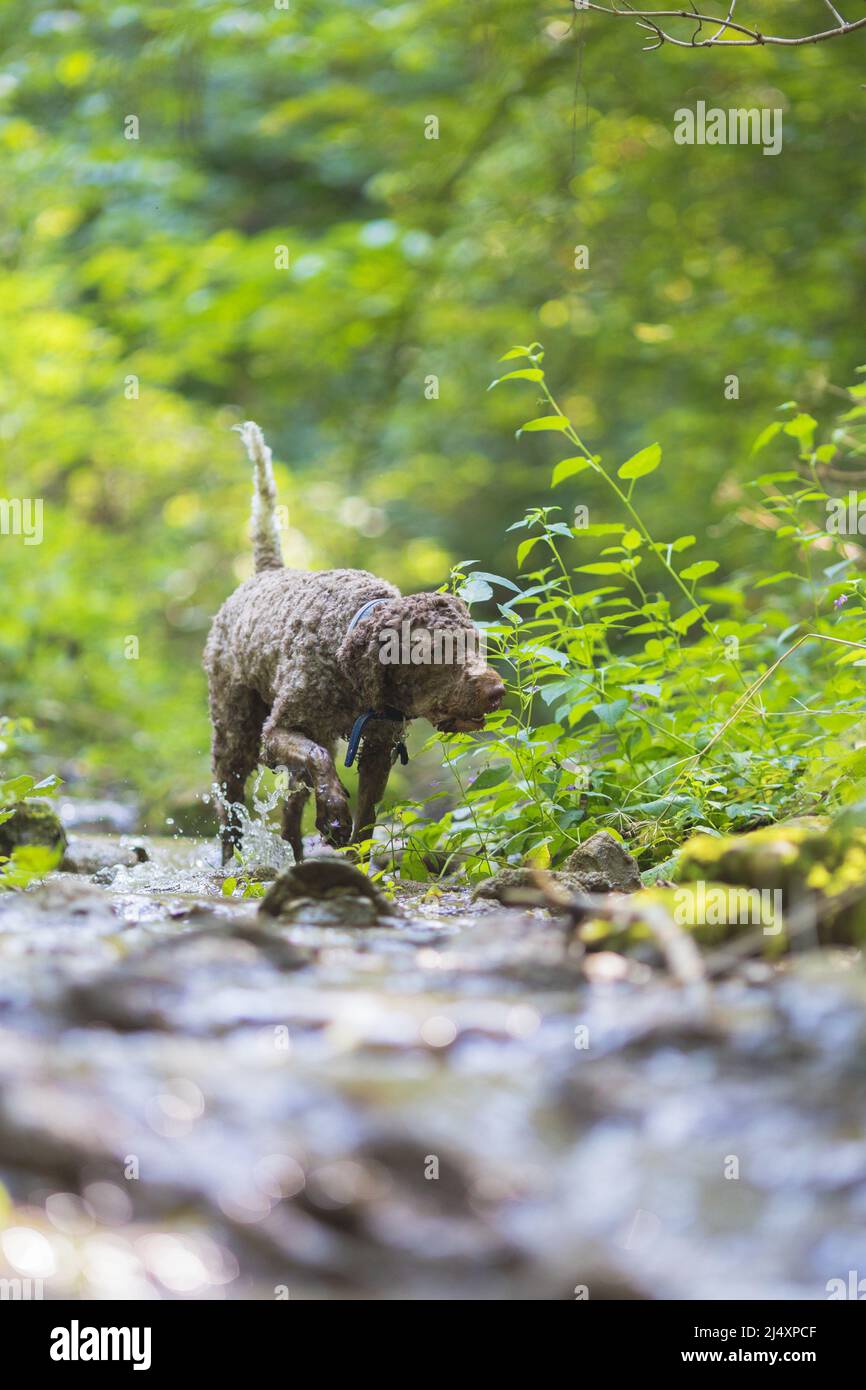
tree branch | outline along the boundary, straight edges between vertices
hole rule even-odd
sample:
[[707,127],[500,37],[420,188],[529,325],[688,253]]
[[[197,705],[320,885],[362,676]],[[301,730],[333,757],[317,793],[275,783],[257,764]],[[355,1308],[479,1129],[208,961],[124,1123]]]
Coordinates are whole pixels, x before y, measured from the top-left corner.
[[[644,46],[648,52],[668,43],[683,48],[771,45],[794,47],[821,42],[846,35],[866,26],[866,17],[851,22],[845,21],[831,0],[823,0],[837,22],[834,28],[798,36],[767,35],[734,19],[737,0],[730,0],[726,15],[706,15],[693,9],[638,9],[631,6],[605,5],[593,0],[572,0],[575,10],[589,10],[620,18],[628,18],[653,35],[653,42]],[[688,21],[696,26],[690,38],[677,37],[661,26],[659,21],[664,19]],[[714,30],[708,37],[701,37],[704,24],[713,26]]]

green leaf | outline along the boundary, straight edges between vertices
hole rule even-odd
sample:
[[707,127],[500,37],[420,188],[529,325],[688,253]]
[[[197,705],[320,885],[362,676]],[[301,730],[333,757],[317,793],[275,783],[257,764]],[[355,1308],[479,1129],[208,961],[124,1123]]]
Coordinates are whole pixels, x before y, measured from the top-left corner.
[[554,468],[550,487],[556,487],[563,481],[584,471],[592,465],[592,461],[584,456],[575,456],[560,461]]
[[693,564],[687,568],[681,571],[681,578],[689,582],[699,579],[716,571],[719,567],[718,562],[712,561],[702,561]]
[[490,767],[481,772],[477,778],[468,787],[469,794],[488,790],[505,782],[512,776],[511,768],[507,766],[503,767]]
[[32,787],[30,794],[32,796],[47,796],[58,788],[63,785],[61,778],[55,774],[51,774],[41,780]]
[[522,567],[523,563],[539,540],[541,540],[542,536],[533,536],[521,542],[517,551],[517,565],[519,570]]
[[757,437],[752,446],[751,453],[754,454],[764,448],[782,429],[782,422],[776,421],[768,425]]
[[754,480],[754,486],[766,486],[778,482],[785,481],[800,480],[800,474],[795,470],[781,470],[763,474]]
[[469,578],[479,578],[487,581],[492,584],[496,584],[506,588],[517,594],[521,592],[518,586],[511,580],[505,577],[493,573],[481,571],[473,571]]
[[614,727],[630,705],[628,699],[619,699],[613,702],[597,704],[592,707],[592,711],[601,723],[610,728]]
[[534,432],[547,431],[564,432],[569,426],[569,422],[566,417],[559,415],[553,415],[536,418],[525,423],[516,433],[516,438],[526,432]]
[[0,804],[8,804],[20,801],[30,794],[35,785],[34,779],[27,775],[22,775],[0,783]]
[[784,433],[798,440],[803,448],[810,447],[817,427],[817,421],[808,414],[801,413],[783,426]]
[[531,357],[535,349],[540,348],[540,344],[535,343],[528,346],[523,346],[519,345],[514,347],[501,356],[498,360],[505,361],[520,358]]
[[520,369],[509,372],[491,382],[487,389],[490,390],[507,380],[522,379],[537,382],[544,380],[544,373],[539,368],[527,368],[525,369]]
[[460,598],[468,605],[475,603],[485,602],[492,597],[493,593],[491,585],[477,574],[471,574],[466,581],[458,587],[457,592]]
[[640,451],[624,463],[618,470],[618,477],[628,480],[632,480],[646,475],[654,471],[659,465],[662,456],[661,447],[658,443],[654,443]]
[[702,617],[705,610],[705,607],[695,607],[679,617],[671,625],[678,634],[684,635],[692,625]]
[[770,576],[766,577],[756,582],[753,586],[756,589],[766,587],[786,580],[799,578],[801,577],[790,571],[782,571]]
[[600,575],[610,575],[623,573],[623,566],[622,562],[607,562],[601,561],[587,564],[576,568],[575,573],[582,573]]
[[647,695],[657,699],[661,696],[661,685],[656,682],[647,682],[623,685],[622,689],[641,695]]

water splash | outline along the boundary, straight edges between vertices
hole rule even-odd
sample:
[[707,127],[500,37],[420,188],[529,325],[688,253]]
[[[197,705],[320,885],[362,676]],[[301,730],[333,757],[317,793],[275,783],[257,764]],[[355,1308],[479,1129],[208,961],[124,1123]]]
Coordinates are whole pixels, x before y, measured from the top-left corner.
[[214,784],[212,790],[215,799],[232,811],[241,828],[240,858],[243,866],[253,867],[258,871],[269,870],[277,874],[293,866],[295,862],[293,851],[268,822],[268,817],[284,800],[289,790],[289,775],[286,769],[279,769],[275,775],[271,789],[267,789],[267,774],[261,769],[251,789],[251,811],[241,802],[226,802],[224,785]]

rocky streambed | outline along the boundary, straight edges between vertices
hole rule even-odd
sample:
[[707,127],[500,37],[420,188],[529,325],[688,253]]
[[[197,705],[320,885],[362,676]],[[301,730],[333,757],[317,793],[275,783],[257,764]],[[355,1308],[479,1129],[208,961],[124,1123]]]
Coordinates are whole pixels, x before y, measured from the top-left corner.
[[652,952],[617,948],[615,939],[589,952],[558,915],[417,885],[398,886],[386,902],[312,877],[278,900],[226,896],[212,843],[103,836],[69,846],[69,867],[27,892],[0,894],[0,1273],[21,1296],[108,1298],[654,1299],[825,1298],[854,1272],[866,1278],[866,977],[859,951],[847,946],[802,950],[775,963],[746,956],[695,985],[679,982]]

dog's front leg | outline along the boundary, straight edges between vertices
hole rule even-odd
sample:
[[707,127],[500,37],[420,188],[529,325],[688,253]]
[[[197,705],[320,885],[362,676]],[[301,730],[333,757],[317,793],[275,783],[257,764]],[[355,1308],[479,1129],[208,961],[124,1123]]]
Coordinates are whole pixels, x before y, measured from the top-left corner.
[[359,778],[358,787],[357,812],[352,837],[353,842],[369,839],[375,827],[376,809],[384,794],[396,751],[391,744],[383,745],[367,740],[363,744],[358,763]]
[[316,803],[316,826],[323,838],[332,846],[339,847],[347,844],[351,838],[352,824],[348,796],[338,777],[331,754],[324,748],[299,732],[275,729],[265,733],[263,744],[267,760],[271,765],[285,766],[292,775],[312,788]]

